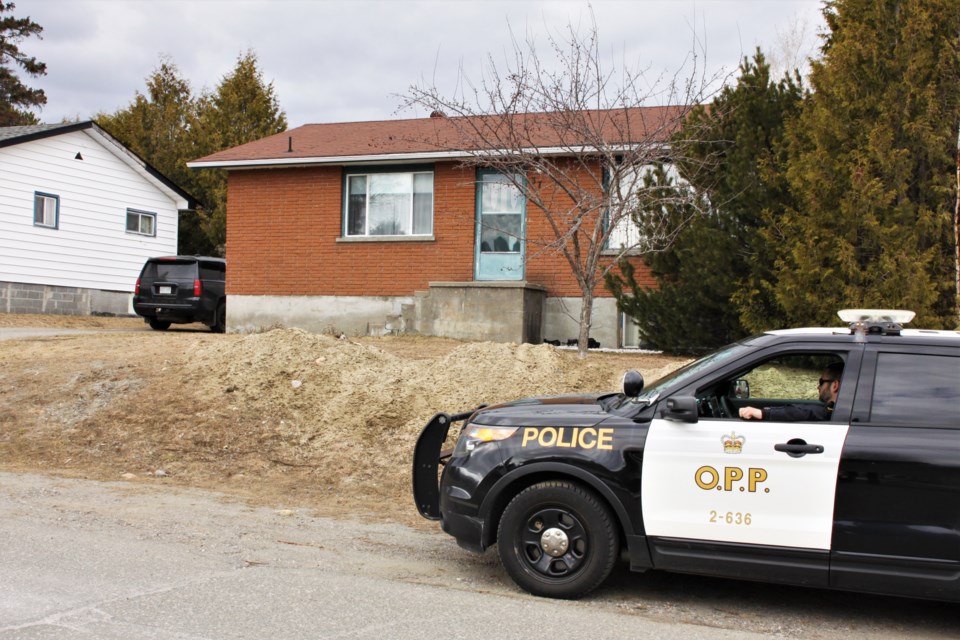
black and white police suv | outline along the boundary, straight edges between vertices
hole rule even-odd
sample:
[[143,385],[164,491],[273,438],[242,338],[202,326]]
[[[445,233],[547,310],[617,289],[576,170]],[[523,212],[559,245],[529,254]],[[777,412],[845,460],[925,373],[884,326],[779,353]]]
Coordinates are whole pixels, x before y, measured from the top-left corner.
[[[646,387],[638,372],[627,372],[622,393],[524,399],[455,415],[438,414],[426,425],[416,445],[413,464],[413,497],[422,516],[435,520],[464,547],[479,552],[497,543],[504,569],[525,590],[538,595],[574,599],[601,585],[622,553],[633,571],[653,569],[960,602],[960,332],[904,329],[913,312],[847,309],[839,314],[849,327],[773,331],[738,342],[691,363]],[[453,423],[465,421],[453,451],[440,451]],[[762,410],[762,420],[741,420],[738,415],[745,406]],[[837,391],[828,411],[818,390],[827,385]],[[807,420],[782,421],[782,414],[807,415]]]

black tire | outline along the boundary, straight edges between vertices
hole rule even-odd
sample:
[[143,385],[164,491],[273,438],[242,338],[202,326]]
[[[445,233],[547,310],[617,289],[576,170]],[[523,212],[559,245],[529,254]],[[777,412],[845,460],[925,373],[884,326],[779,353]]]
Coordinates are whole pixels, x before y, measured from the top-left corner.
[[158,320],[155,318],[149,318],[149,324],[151,328],[158,331],[162,331],[167,330],[171,326],[171,322]]
[[610,510],[596,495],[577,484],[565,481],[551,481],[533,485],[515,496],[503,512],[498,531],[498,548],[501,561],[506,571],[519,586],[533,595],[569,599],[579,598],[598,587],[610,574],[619,553],[619,538]]
[[225,319],[226,321],[225,312],[225,302],[221,300],[217,307],[216,313],[215,322],[211,327],[211,330],[215,333],[225,333]]

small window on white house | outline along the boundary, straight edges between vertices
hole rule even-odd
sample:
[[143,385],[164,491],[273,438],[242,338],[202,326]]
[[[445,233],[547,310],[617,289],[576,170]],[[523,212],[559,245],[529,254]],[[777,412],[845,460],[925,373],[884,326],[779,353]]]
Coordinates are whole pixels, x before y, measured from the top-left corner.
[[58,228],[59,210],[59,196],[45,193],[36,192],[34,199],[34,225],[56,229]]
[[156,214],[132,209],[127,209],[126,218],[126,232],[143,235],[152,236],[156,236]]

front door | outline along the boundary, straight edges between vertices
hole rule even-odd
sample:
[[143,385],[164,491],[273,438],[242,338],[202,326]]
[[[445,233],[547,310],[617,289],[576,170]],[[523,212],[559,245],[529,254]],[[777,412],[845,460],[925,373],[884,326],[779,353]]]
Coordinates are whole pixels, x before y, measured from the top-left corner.
[[475,256],[475,279],[479,281],[488,280],[522,280],[524,276],[525,232],[525,199],[522,193],[507,176],[494,171],[479,171],[478,175],[477,200],[477,222]]
[[[706,418],[692,424],[656,419],[652,422],[645,446],[642,479],[643,519],[648,536],[827,551],[831,546],[834,500],[840,454],[849,426],[835,422],[801,423],[719,420]],[[805,445],[820,446],[807,453],[796,453]]]

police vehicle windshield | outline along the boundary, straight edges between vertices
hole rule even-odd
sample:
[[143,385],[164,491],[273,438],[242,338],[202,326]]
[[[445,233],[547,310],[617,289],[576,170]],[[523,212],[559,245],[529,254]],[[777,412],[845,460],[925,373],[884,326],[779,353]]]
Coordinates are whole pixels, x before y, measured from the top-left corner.
[[624,408],[641,404],[648,406],[655,403],[667,389],[681,386],[698,375],[703,370],[714,365],[749,351],[748,340],[731,344],[719,350],[685,365],[656,380],[648,386],[636,397],[630,397],[622,396],[622,400],[614,409]]

